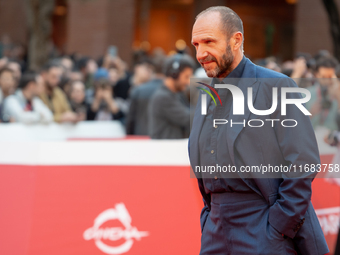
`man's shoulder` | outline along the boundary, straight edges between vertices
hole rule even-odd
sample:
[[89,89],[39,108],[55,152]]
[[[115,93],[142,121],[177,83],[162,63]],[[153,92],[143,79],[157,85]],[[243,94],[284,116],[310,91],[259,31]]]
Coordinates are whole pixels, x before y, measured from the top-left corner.
[[66,95],[64,91],[59,87],[55,87],[53,90],[53,94],[58,97],[66,97]]
[[254,65],[256,69],[256,79],[262,84],[266,84],[271,87],[275,86],[276,87],[298,87],[293,79],[286,75],[270,69],[260,66],[254,64]]
[[152,80],[150,81],[145,83],[135,88],[131,91],[131,97],[133,98],[137,98],[147,96],[151,96],[162,84],[161,82],[157,82],[157,81]]
[[144,85],[146,86],[141,87],[140,93],[142,94],[151,95],[157,91],[162,85],[164,83],[154,82],[150,82],[146,84]]
[[262,84],[266,84],[271,87],[272,86],[289,86],[289,87],[293,86],[293,87],[297,86],[293,79],[284,74],[255,64],[248,59],[247,63],[246,64],[246,68],[243,74],[242,78],[254,78]]
[[3,104],[6,106],[4,107],[8,107],[8,106],[13,104],[13,103],[17,104],[19,103],[19,99],[17,95],[15,94],[13,94],[8,96],[4,99]]
[[259,78],[290,78],[286,75],[273,70],[257,65],[255,65],[256,67],[256,77]]
[[150,100],[154,102],[161,103],[168,100],[174,100],[174,94],[170,91],[164,86],[159,86],[159,87],[155,89],[154,93],[152,95]]
[[15,94],[14,94],[7,96],[5,99],[5,101],[17,100],[16,101],[18,100],[18,96]]
[[21,106],[23,102],[22,101],[18,96],[17,94],[13,94],[6,97],[3,102],[3,110],[4,112],[9,111],[14,111],[22,107],[23,106]]
[[160,85],[164,84],[163,81],[163,79],[153,79],[149,81],[140,86],[140,87],[144,89],[147,88],[159,87]]

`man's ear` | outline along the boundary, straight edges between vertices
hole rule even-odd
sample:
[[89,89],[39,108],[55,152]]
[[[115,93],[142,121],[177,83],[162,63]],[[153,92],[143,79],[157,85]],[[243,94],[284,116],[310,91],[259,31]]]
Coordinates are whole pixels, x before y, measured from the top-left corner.
[[232,50],[236,51],[236,50],[240,49],[243,42],[243,34],[240,32],[236,32],[232,37],[231,39],[232,43],[231,41],[232,45],[231,43]]

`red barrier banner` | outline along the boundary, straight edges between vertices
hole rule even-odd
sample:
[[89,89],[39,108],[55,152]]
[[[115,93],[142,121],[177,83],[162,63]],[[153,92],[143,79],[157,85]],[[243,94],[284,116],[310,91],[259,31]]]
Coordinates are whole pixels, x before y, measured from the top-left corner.
[[0,222],[0,254],[28,254],[32,255],[43,254],[57,255],[78,254],[178,254],[198,254],[200,241],[199,213],[202,205],[202,201],[197,192],[197,181],[189,177],[189,167],[144,166],[18,166],[2,165],[0,172],[0,195],[2,203]]
[[[203,203],[198,188],[196,179],[190,177],[190,172],[186,156],[186,141],[171,142],[136,141],[128,143],[123,141],[111,142],[71,142],[38,144],[23,146],[8,146],[6,150],[1,151],[0,174],[0,254],[12,255],[17,254],[38,255],[42,254],[57,255],[79,254],[88,255],[122,254],[193,255],[199,253],[201,236],[199,218]],[[332,254],[334,250],[339,226],[340,198],[339,186],[323,178],[316,178],[313,182],[312,201]],[[328,164],[332,162],[333,154],[321,155],[321,163]],[[20,164],[4,163],[13,161],[15,157]],[[25,154],[33,155],[32,150],[36,152],[35,158]]]

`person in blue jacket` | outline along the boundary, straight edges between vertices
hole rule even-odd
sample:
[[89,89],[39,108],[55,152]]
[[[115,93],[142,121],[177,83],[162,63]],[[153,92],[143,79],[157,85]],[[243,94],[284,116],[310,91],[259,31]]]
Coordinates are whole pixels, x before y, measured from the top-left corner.
[[[330,252],[311,201],[311,183],[317,172],[312,170],[321,162],[314,132],[308,115],[295,104],[286,104],[286,114],[282,114],[281,99],[283,88],[298,88],[293,80],[282,74],[253,64],[243,53],[243,24],[238,15],[231,8],[217,6],[209,8],[198,15],[192,30],[192,43],[196,49],[196,58],[212,80],[210,92],[218,94],[217,104],[207,95],[205,114],[202,108],[202,100],[198,100],[189,140],[189,153],[191,166],[197,178],[199,189],[202,195],[204,204],[200,217],[202,234],[200,255],[238,255],[255,254],[262,255],[291,254],[320,255]],[[280,173],[273,176],[239,171],[247,167],[262,167],[264,166],[280,168]],[[263,110],[271,109],[275,87],[277,91],[276,109],[265,115],[254,114],[254,109]],[[244,94],[244,114],[233,114],[243,107],[232,103],[237,93]],[[210,166],[215,168],[228,166],[238,170],[227,175],[217,171],[202,171]],[[301,93],[285,93],[287,99],[298,101],[303,99]],[[250,111],[247,98],[248,88],[251,88],[253,109]],[[236,92],[223,88],[223,84],[234,84]],[[299,174],[294,174],[293,170],[300,167],[303,171]],[[290,172],[281,171],[290,167]]]

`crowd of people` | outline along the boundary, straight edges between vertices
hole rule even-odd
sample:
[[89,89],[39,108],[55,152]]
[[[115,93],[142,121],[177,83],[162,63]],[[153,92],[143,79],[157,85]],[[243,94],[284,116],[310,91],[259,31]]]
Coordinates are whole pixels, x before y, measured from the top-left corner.
[[128,100],[130,92],[133,88],[150,80],[153,72],[153,64],[147,57],[141,58],[133,66],[133,72],[129,72],[126,63],[118,57],[113,57],[108,54],[97,61],[92,58],[87,57],[67,56],[53,57],[36,72],[30,71],[27,64],[27,58],[23,55],[18,56],[13,52],[15,48],[1,46],[0,51],[0,101],[1,111],[0,118],[1,122],[45,123],[54,121],[59,123],[68,122],[76,123],[80,121],[91,120],[119,120],[124,124],[128,109]]
[[[4,41],[0,45],[0,121],[4,123],[11,122],[20,122],[28,124],[58,122],[56,123],[87,121],[103,121],[118,120],[125,126],[127,135],[146,135],[155,138],[188,138],[190,127],[190,110],[195,104],[190,96],[192,91],[189,87],[190,77],[206,78],[204,71],[192,57],[181,52],[168,57],[159,47],[150,54],[143,51],[135,52],[131,67],[116,55],[111,55],[109,49],[106,55],[97,60],[93,58],[75,55],[52,56],[48,62],[38,71],[34,72],[29,70],[25,51],[21,45],[9,47]],[[312,114],[311,119],[314,127],[321,125],[331,130],[340,131],[339,111],[340,103],[340,86],[337,79],[340,75],[340,66],[337,60],[326,50],[322,50],[314,56],[306,53],[297,54],[295,60],[280,63],[273,57],[253,61],[257,64],[285,74],[294,79],[298,86],[309,89],[311,93],[311,100],[305,105]],[[334,145],[334,137],[330,136],[325,141]]]
[[340,130],[340,127],[337,122],[338,109],[340,105],[340,84],[338,78],[340,78],[340,66],[338,60],[327,51],[325,50],[321,50],[313,57],[308,54],[298,54],[296,59],[293,61],[286,61],[281,65],[277,65],[274,61],[269,58],[267,62],[264,66],[268,68],[285,74],[295,80],[296,83],[299,87],[306,88],[311,92],[311,98],[305,105],[307,109],[312,115],[310,116],[313,127],[322,126],[327,128],[330,130]]

